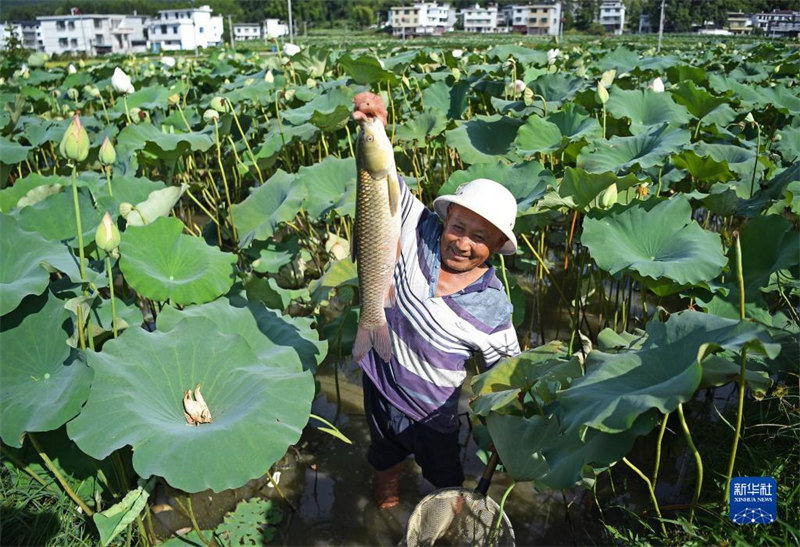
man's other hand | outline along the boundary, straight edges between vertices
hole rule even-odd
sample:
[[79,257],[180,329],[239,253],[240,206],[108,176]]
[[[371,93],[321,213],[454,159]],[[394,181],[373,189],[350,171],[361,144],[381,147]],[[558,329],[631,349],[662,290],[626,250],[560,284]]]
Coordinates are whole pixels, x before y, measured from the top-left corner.
[[355,96],[353,100],[354,106],[354,111],[352,116],[355,121],[358,121],[369,118],[377,118],[381,120],[386,127],[387,123],[387,117],[388,113],[384,103],[380,96],[370,92],[361,92]]

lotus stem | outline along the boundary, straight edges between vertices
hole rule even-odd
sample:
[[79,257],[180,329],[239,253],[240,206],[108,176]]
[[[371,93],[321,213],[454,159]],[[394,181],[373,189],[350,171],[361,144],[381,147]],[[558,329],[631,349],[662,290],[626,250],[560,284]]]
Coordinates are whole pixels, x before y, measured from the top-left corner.
[[761,142],[761,132],[760,125],[754,121],[754,124],[757,130],[757,145],[755,158],[751,181],[750,192],[749,198],[752,198],[757,170],[758,163],[759,159]]
[[113,192],[111,182],[111,166],[109,165],[104,169],[106,174],[107,184],[108,189],[109,193],[110,196],[113,197]]
[[282,499],[292,510],[292,511],[296,511],[296,509],[293,505],[288,499],[283,492],[274,478],[269,469],[267,469],[266,474],[268,476],[269,480],[276,490]]
[[82,227],[76,179],[76,171],[77,167],[74,163],[72,166],[72,189],[74,206],[76,218],[76,226],[79,249],[80,269],[82,286],[84,297],[86,294],[86,290],[85,286],[86,282],[86,277],[84,261],[85,259]]
[[212,546],[212,542],[206,539],[202,533],[197,521],[192,507],[191,496],[187,494],[186,498],[187,506],[187,513],[190,519],[193,528],[200,539],[204,544],[210,547]]
[[[248,140],[241,126],[233,104],[228,100],[227,102],[229,109],[233,116],[235,122],[245,144],[249,154],[250,158],[253,163],[257,173],[260,183],[263,184],[264,180],[261,172],[248,141]],[[219,138],[217,134],[217,141],[219,144]],[[216,120],[215,123],[216,126]]]
[[22,470],[43,486],[56,495],[60,495],[62,493],[46,481],[37,473],[32,469],[16,458],[11,453],[4,445],[0,444],[0,451],[4,456],[6,458],[18,468]]
[[606,139],[607,130],[606,132],[607,121],[606,119],[607,115],[605,103],[602,104],[603,120],[603,139]]
[[[738,395],[737,418],[734,438],[729,460],[728,468],[726,476],[726,484],[723,493],[723,506],[727,506],[729,502],[729,491],[740,437],[742,428],[745,387],[746,361],[747,347],[741,349],[741,362],[738,380],[739,386]],[[736,232],[735,237],[736,261],[736,266],[740,297],[740,320],[744,321],[745,317],[745,299],[740,236]]]
[[92,516],[94,513],[74,492],[56,467],[44,451],[33,433],[28,432],[27,435],[40,457],[43,461],[48,469],[55,477],[65,492],[80,508],[87,516]]
[[79,302],[76,313],[78,325],[77,326],[79,345],[82,350],[86,350],[86,341],[84,336],[83,325],[83,311],[82,306]]
[[110,122],[107,111],[106,106],[102,93],[98,94],[102,106],[106,121],[107,124],[110,124]]
[[511,294],[509,286],[507,277],[507,273],[504,259],[504,255],[500,254],[499,255],[501,267],[501,270],[503,281],[509,302],[511,299]]
[[123,93],[123,98],[126,116],[129,126],[132,122],[129,111],[127,100],[127,95]]
[[180,104],[179,100],[176,104],[176,106],[185,124],[188,131],[192,133],[192,129],[190,125]]
[[554,287],[558,293],[571,318],[573,315],[573,311],[570,306],[569,303],[554,277],[542,258],[532,245],[525,234],[520,234],[523,240],[541,265],[544,271],[552,281]]
[[114,283],[110,257],[107,253],[105,258],[107,274],[109,282],[110,295],[112,314],[112,327],[114,339],[118,337],[117,327],[116,312],[116,308],[114,288]]
[[651,482],[643,472],[625,457],[623,457],[623,462],[627,464],[645,483],[647,487],[657,515],[660,523],[663,535],[667,537],[667,533],[665,525],[663,521],[659,506],[655,495],[654,488]]
[[504,506],[507,499],[511,491],[517,483],[513,481],[507,488],[502,496],[497,517],[491,534],[489,540],[489,545],[496,545],[497,543],[499,533],[501,524],[503,520],[504,510]]
[[657,484],[657,480],[660,466],[661,458],[662,443],[669,417],[670,413],[665,413],[663,417],[658,436],[657,441],[655,459],[652,482],[654,486]]
[[344,125],[346,131],[348,144],[351,156],[351,157],[355,158],[355,155],[352,142],[352,137],[349,128],[348,124]]
[[678,403],[678,415],[687,443],[695,458],[697,469],[697,483],[691,505],[689,521],[690,525],[693,521],[695,509],[698,503],[700,494],[702,490],[703,474],[703,463],[699,452],[694,443],[683,412],[682,404]]
[[[217,147],[217,158],[223,182],[230,220],[232,235],[235,245],[238,240],[235,224],[235,222],[227,179],[222,160],[221,149],[221,145],[219,137],[219,132],[218,123],[215,119],[214,123],[215,127],[215,135]],[[259,178],[261,178],[260,171],[259,172]],[[232,106],[230,111],[233,111]]]

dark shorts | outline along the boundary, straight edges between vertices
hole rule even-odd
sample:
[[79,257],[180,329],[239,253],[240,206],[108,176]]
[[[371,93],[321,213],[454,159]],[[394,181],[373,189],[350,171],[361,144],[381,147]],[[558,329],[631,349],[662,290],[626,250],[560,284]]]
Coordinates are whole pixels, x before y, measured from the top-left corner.
[[443,433],[420,423],[410,418],[385,399],[366,374],[362,374],[365,412],[370,431],[371,441],[368,451],[368,461],[378,471],[389,469],[413,453],[415,460],[422,470],[423,477],[438,488],[462,485],[464,478],[460,457],[460,447],[458,441],[458,430],[448,433]]

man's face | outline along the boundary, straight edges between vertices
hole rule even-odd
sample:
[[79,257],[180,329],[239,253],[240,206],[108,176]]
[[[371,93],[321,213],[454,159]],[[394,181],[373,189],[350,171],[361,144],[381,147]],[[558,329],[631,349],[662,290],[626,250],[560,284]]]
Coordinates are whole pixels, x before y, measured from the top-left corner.
[[440,242],[442,267],[446,270],[455,273],[467,272],[483,264],[491,254],[503,245],[505,238],[499,230],[481,216],[459,205],[450,204]]

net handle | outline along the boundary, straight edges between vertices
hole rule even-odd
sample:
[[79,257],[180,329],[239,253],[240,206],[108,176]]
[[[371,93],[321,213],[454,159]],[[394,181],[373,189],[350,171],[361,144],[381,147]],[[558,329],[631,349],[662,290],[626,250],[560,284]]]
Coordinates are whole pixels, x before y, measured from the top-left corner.
[[499,462],[499,457],[496,451],[494,451],[491,456],[483,473],[474,491],[482,496],[486,496],[494,473]]

